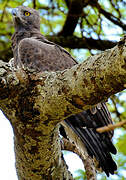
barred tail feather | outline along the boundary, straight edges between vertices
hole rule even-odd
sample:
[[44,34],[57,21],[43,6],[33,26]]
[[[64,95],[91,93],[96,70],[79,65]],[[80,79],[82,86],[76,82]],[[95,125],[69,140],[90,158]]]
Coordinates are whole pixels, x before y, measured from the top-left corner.
[[64,121],[74,132],[80,139],[83,143],[86,148],[88,153],[91,157],[95,157],[96,159],[99,163],[99,165],[105,173],[109,176],[109,173],[114,174],[114,172],[117,168],[116,164],[113,160],[111,154],[111,153],[116,154],[116,149],[112,143],[111,138],[113,134],[113,132],[101,133],[103,134],[98,133],[96,130],[97,127],[99,127],[112,123],[111,117],[107,108],[105,104],[106,103],[101,103],[99,107],[99,105],[94,109],[88,110],[76,115],[72,115],[72,116],[64,120]]

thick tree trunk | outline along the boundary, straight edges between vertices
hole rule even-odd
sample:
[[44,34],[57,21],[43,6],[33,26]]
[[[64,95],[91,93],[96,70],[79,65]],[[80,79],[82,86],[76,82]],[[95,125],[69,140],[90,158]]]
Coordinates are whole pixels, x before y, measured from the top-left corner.
[[81,64],[77,65],[70,69],[62,72],[50,72],[52,73],[45,72],[37,74],[34,72],[27,72],[20,69],[14,69],[12,65],[13,60],[11,60],[11,65],[0,61],[0,107],[11,123],[14,131],[16,162],[17,173],[20,180],[53,179],[72,179],[72,178],[62,157],[61,153],[60,142],[58,134],[58,123],[65,118],[71,115],[79,112],[90,107],[95,104],[103,100],[105,100],[111,95],[122,90],[126,87],[126,54],[125,39],[123,39],[117,46],[112,49],[91,57],[89,58]]
[[18,132],[16,132],[15,131],[15,144],[16,164],[17,174],[20,180],[47,180],[55,180],[57,179],[62,180],[64,179],[71,180],[73,179],[67,168],[62,156],[61,153],[60,143],[58,133],[58,127],[51,131],[46,134],[43,134],[43,130],[42,126],[41,129],[37,130],[39,125],[40,128],[42,122],[38,123],[37,121],[32,124],[26,123],[25,127],[24,123],[20,123],[14,128],[17,131],[17,127],[18,128]]

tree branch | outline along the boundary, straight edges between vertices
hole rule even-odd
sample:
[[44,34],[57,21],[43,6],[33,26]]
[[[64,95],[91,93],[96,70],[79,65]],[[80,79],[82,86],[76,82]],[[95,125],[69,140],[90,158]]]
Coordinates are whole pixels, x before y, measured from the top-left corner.
[[34,10],[35,8],[36,10],[36,0],[32,0]]
[[4,4],[3,10],[0,20],[0,22],[3,22],[4,17],[6,10],[7,5],[9,1],[10,0],[6,0],[6,2]]
[[125,30],[126,30],[126,24],[123,23],[123,21],[122,23],[120,19],[116,17],[112,14],[104,10],[99,4],[97,0],[92,0],[94,1],[89,1],[90,5],[93,7],[99,8],[98,9],[98,11],[102,14],[109,20],[113,23],[119,26]]
[[109,131],[111,131],[117,128],[122,127],[126,124],[126,120],[122,121],[118,123],[114,124],[110,124],[107,126],[101,127],[96,129],[97,132],[101,133]]
[[67,6],[69,3],[68,9],[69,7],[69,10],[65,23],[61,32],[59,32],[59,35],[66,36],[71,36],[73,33],[75,29],[78,22],[80,16],[81,16],[83,9],[83,7],[87,5],[87,0],[86,3],[82,0],[73,0],[71,1],[68,3],[67,2]]
[[61,46],[73,49],[77,48],[78,49],[83,48],[91,50],[92,49],[102,50],[109,49],[113,47],[117,44],[117,42],[106,40],[99,40],[101,39],[96,40],[91,38],[81,38],[74,36],[69,36],[64,38],[63,36],[58,36],[52,35],[54,36],[45,36],[49,39],[48,40],[55,42],[57,44],[61,45]]
[[[71,143],[71,142],[64,138],[62,138],[63,143],[62,144],[62,150],[72,151],[73,152],[79,156],[83,163],[85,168],[87,179],[88,180],[96,180],[96,173],[93,160],[87,153],[88,152],[85,152],[85,158],[77,148],[75,145],[76,144]],[[86,149],[84,150],[86,151]]]

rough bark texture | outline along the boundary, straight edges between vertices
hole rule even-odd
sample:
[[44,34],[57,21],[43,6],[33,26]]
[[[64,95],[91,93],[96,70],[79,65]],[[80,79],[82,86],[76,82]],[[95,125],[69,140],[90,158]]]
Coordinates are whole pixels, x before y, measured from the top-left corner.
[[[126,54],[125,39],[123,39],[117,46],[112,49],[96,55],[89,58],[81,64],[77,65],[70,69],[62,72],[44,72],[40,74],[36,74],[35,72],[26,72],[19,69],[15,69],[10,64],[0,61],[0,107],[11,123],[14,131],[16,162],[17,173],[20,180],[51,179],[73,179],[67,168],[61,154],[60,144],[58,134],[58,123],[65,118],[71,115],[79,112],[103,100],[105,100],[111,95],[124,89],[126,82]],[[12,64],[13,60],[11,60],[11,64]]]

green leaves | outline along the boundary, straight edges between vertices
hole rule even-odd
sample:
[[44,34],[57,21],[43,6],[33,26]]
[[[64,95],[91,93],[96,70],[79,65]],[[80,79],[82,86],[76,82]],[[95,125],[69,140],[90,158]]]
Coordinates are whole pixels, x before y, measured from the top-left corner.
[[[126,143],[125,143],[126,142],[126,131],[124,129],[120,129],[121,132],[123,134],[119,136],[118,140],[117,141],[116,145],[118,149],[118,152],[120,152],[122,155],[126,156]],[[122,159],[123,160],[123,159]],[[126,160],[126,159],[125,159]],[[126,162],[126,161],[125,162]]]

